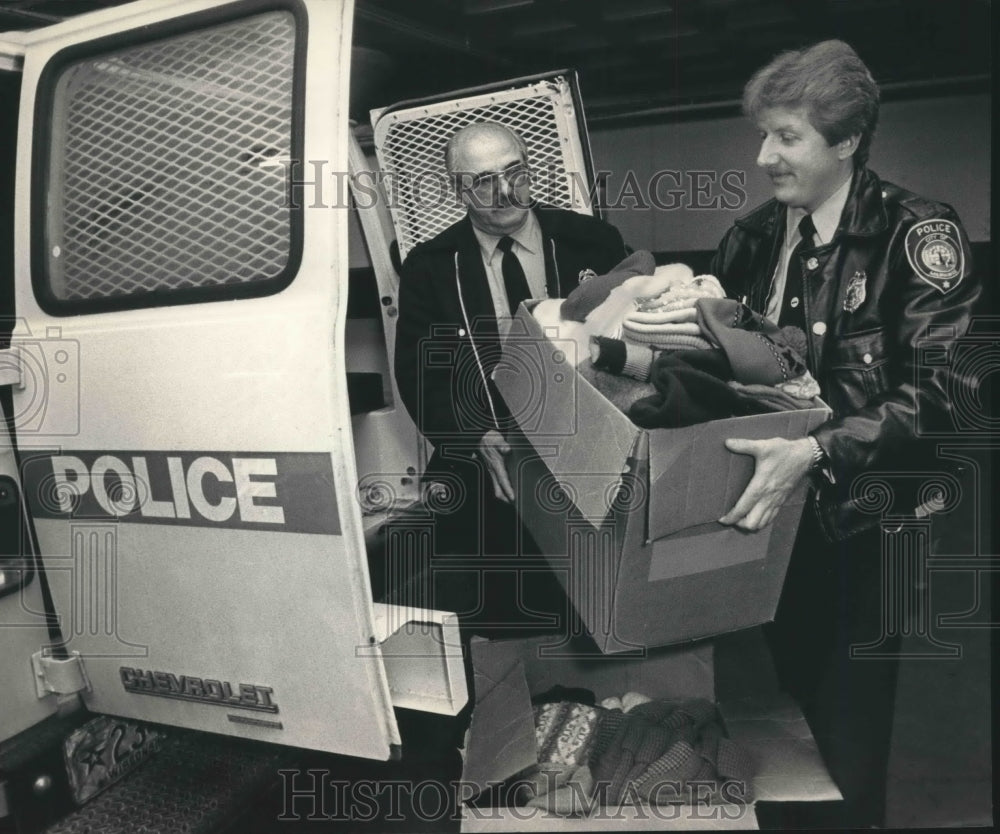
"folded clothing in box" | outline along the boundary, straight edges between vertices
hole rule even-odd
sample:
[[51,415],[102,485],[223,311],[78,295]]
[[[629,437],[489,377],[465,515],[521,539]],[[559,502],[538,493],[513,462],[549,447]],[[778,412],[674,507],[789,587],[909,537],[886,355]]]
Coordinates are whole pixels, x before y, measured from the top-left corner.
[[541,327],[523,304],[504,348],[506,358],[494,372],[494,381],[518,422],[507,434],[512,448],[506,460],[521,519],[548,560],[582,621],[602,652],[617,652],[708,637],[766,622],[774,615],[807,491],[805,481],[795,489],[771,525],[753,534],[717,522],[731,509],[754,474],[754,458],[729,452],[726,439],[801,438],[828,418],[829,410],[818,400],[799,409],[725,418],[681,427],[643,429],[634,423],[587,378],[574,361],[575,343]]
[[627,711],[567,702],[545,703],[533,707],[539,764],[520,775],[528,795],[525,804],[563,815],[576,815],[589,812],[593,806],[585,801],[589,797],[604,805],[644,803],[659,804],[688,801],[696,794],[704,801],[720,800],[724,782],[751,785],[754,770],[751,757],[726,736],[714,704],[704,699],[646,700]]
[[[475,704],[466,741],[462,780],[464,790],[462,831],[592,831],[706,829],[725,830],[757,827],[753,801],[788,802],[835,800],[840,796],[826,771],[800,710],[779,692],[761,631],[752,629],[712,642],[607,658],[584,637],[561,642],[550,637],[500,641],[472,640],[469,647],[475,675]],[[668,787],[659,790],[657,806],[636,798],[635,791],[625,791],[620,805],[596,800],[595,773],[610,787],[603,768],[643,778],[657,760],[666,768],[672,745],[680,767],[701,768],[705,757],[714,759],[720,772],[727,774],[719,802],[711,801],[696,781],[678,803],[668,800]],[[643,749],[641,756],[657,756],[640,772],[639,758],[626,751],[644,744],[648,722],[659,727],[667,749]],[[540,749],[551,736],[566,738],[560,755],[569,765],[540,760]],[[699,727],[696,758],[682,754],[683,727]],[[571,705],[544,711],[534,709],[556,699]],[[537,714],[550,716],[539,743]],[[574,732],[563,733],[556,724],[561,714]],[[605,719],[603,737],[591,732],[599,725],[594,716]],[[648,784],[662,775],[654,770]],[[526,803],[525,793],[537,799]]]

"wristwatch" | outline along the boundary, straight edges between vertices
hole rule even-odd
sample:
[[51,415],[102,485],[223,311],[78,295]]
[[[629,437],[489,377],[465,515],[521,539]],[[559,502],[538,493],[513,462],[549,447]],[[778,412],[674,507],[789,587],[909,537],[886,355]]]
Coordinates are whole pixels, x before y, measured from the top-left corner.
[[807,437],[811,444],[812,456],[809,467],[809,471],[814,471],[823,467],[827,459],[826,453],[814,436],[808,435]]

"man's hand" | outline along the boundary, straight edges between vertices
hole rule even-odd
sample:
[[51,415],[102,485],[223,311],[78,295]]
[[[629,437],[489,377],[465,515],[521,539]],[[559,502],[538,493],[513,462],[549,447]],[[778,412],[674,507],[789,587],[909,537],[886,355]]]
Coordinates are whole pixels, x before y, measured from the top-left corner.
[[808,438],[793,440],[773,438],[764,440],[726,439],[726,446],[732,452],[751,455],[755,458],[755,468],[753,476],[736,504],[719,522],[728,525],[734,525],[750,532],[759,530],[772,522],[792,491],[809,470],[812,457],[812,449]]
[[515,495],[506,470],[505,459],[510,450],[510,446],[499,432],[495,430],[490,430],[485,433],[479,441],[478,454],[487,465],[496,498],[509,503],[514,501]]

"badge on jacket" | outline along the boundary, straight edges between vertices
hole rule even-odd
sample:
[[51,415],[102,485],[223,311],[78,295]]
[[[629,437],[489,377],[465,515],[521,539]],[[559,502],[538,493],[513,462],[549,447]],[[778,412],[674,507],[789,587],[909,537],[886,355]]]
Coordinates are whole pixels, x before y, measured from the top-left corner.
[[948,292],[960,283],[964,272],[964,254],[957,225],[949,220],[938,218],[920,222],[911,228],[907,234],[905,241],[906,254],[910,264],[917,276],[944,294]]
[[859,309],[866,299],[867,295],[867,277],[865,271],[855,271],[848,284],[845,299],[843,305],[843,309],[848,313],[853,313]]
[[578,282],[583,283],[593,278],[597,277],[597,273],[593,269],[589,268],[581,269],[578,275]]

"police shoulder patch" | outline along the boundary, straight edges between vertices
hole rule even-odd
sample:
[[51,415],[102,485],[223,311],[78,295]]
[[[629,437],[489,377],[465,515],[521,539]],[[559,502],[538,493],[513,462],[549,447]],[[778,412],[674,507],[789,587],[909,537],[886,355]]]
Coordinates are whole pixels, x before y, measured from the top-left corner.
[[958,227],[954,222],[940,218],[919,221],[909,231],[905,239],[906,254],[912,268],[917,276],[943,293],[947,293],[960,283],[964,272],[964,255]]

